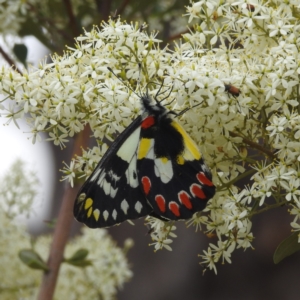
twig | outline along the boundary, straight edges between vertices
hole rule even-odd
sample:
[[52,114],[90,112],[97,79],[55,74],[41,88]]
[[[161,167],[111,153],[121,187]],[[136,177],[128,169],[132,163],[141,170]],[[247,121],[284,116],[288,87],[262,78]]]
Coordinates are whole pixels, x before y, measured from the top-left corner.
[[117,15],[121,15],[125,9],[128,4],[129,4],[130,0],[124,0],[123,2],[117,10],[116,16]]
[[102,20],[107,21],[109,17],[111,9],[111,0],[95,0],[97,7],[98,12],[101,13],[101,18]]
[[[30,4],[31,3],[27,3],[27,7],[32,11],[37,19],[40,23],[45,25],[46,23],[50,27],[52,32],[55,31],[64,39],[69,42],[75,43],[74,42],[74,37],[70,35],[64,30],[57,28],[56,23],[49,18],[43,17],[39,11],[37,10],[35,6]],[[54,51],[52,44],[45,44],[49,49],[53,49]],[[44,44],[42,40],[41,42]]]
[[64,0],[64,2],[67,12],[69,19],[69,23],[72,30],[73,36],[75,36],[75,37],[80,35],[80,33],[79,29],[77,25],[77,21],[75,16],[73,12],[72,5],[71,1],[69,0]]
[[0,45],[0,52],[9,65],[15,69],[18,73],[22,75],[22,72],[16,67],[15,63],[3,49]]
[[182,35],[190,32],[190,30],[186,29],[188,30],[183,31],[179,33],[169,37],[168,40],[168,42],[181,38],[182,38]]
[[[78,191],[79,187],[73,189],[69,184],[66,187],[62,201],[62,205],[60,209],[54,233],[47,264],[49,268],[48,272],[44,273],[38,297],[37,300],[51,300],[53,297],[57,280],[60,267],[64,257],[64,251],[69,235],[72,223],[74,218],[73,215],[73,207],[74,201]],[[87,147],[88,142],[90,134],[90,129],[87,125],[84,130],[77,136],[74,147],[73,156],[78,155],[82,153],[81,147]]]
[[286,200],[283,201],[278,203],[267,205],[263,208],[259,210],[249,213],[249,217],[256,215],[274,208],[276,208],[287,204]]
[[242,138],[244,143],[256,149],[265,154],[272,159],[276,159],[276,155],[272,152],[264,147],[242,136],[238,134],[233,132],[229,132],[230,136],[234,137],[238,137]]

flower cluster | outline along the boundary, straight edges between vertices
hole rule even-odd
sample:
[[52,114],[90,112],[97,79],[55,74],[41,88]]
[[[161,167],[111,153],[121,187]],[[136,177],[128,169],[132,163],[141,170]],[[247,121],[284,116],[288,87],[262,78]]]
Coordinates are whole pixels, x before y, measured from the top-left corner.
[[163,249],[163,248],[170,251],[172,250],[171,246],[169,244],[173,243],[172,239],[177,237],[175,233],[171,231],[177,230],[176,229],[176,225],[175,227],[173,223],[170,224],[162,221],[156,218],[148,216],[147,218],[146,216],[146,222],[149,228],[149,234],[150,234],[153,241],[154,242],[150,245],[154,245],[155,249],[155,251]]
[[[71,242],[67,244],[64,254],[65,258],[69,258],[84,245],[84,249],[88,251],[87,259],[92,263],[88,266],[84,267],[77,267],[63,263],[60,269],[60,274],[54,297],[56,299],[80,299],[83,295],[89,299],[95,299],[100,297],[106,300],[113,299],[117,293],[117,289],[123,287],[124,283],[128,281],[133,276],[124,253],[130,248],[132,243],[129,240],[125,242],[124,249],[118,248],[105,229],[91,230],[87,228],[83,228],[83,234],[74,238]],[[39,238],[36,244],[35,250],[39,253],[43,254],[42,258],[47,259],[51,240],[51,236],[45,236]],[[128,248],[125,244],[130,244]]]
[[21,0],[3,0],[1,1],[0,10],[0,23],[1,33],[6,35],[10,34],[15,35],[19,30],[25,18],[21,16],[27,12],[26,4]]
[[[28,215],[32,210],[28,200],[29,196],[33,194],[34,184],[30,181],[26,180],[26,175],[28,171],[18,160],[18,164],[0,181],[7,184],[6,189],[15,192],[11,193],[6,192],[1,194],[0,208],[0,272],[6,275],[1,279],[0,287],[1,299],[35,299],[40,287],[41,275],[41,271],[30,269],[26,265],[22,263],[18,257],[19,251],[31,249],[35,251],[41,258],[44,262],[47,261],[50,244],[52,239],[51,236],[39,236],[32,244],[32,239],[26,230],[25,226],[20,223],[20,220],[16,221],[16,217],[23,215]],[[90,264],[85,267],[76,267],[67,263],[63,263],[61,267],[59,280],[56,288],[55,299],[76,299],[81,298],[83,294],[89,299],[93,299],[101,297],[101,299],[112,299],[120,287],[131,278],[132,274],[125,255],[127,250],[132,246],[130,240],[126,241],[123,249],[116,246],[115,242],[111,239],[106,230],[100,230],[94,231],[85,229],[83,234],[73,239],[66,247],[65,254],[65,258],[70,258],[73,254],[84,246]],[[31,186],[30,192],[27,191],[30,184]],[[18,180],[16,188],[16,178]],[[23,195],[19,193],[23,191]],[[24,197],[26,201],[22,201]]]
[[[203,214],[197,214],[187,224],[217,237],[215,241],[201,256],[203,265],[216,271],[217,261],[230,261],[231,252],[238,248],[249,249],[253,239],[251,217],[267,209],[287,205],[294,217],[292,227],[299,231],[300,205],[299,196],[300,152],[299,141],[300,137],[299,68],[299,25],[300,1],[284,2],[277,0],[247,0],[234,1],[203,0],[187,6],[187,14],[194,27],[188,33],[183,35],[183,42],[176,44],[172,50],[161,47],[154,33],[148,34],[140,28],[139,24],[128,24],[119,20],[111,20],[77,38],[77,44],[62,56],[53,55],[51,64],[41,63],[39,69],[21,75],[4,67],[0,72],[0,93],[14,100],[14,105],[7,109],[7,117],[15,121],[26,113],[27,119],[32,127],[32,137],[34,142],[40,132],[48,132],[50,141],[63,147],[73,135],[81,131],[87,123],[101,147],[86,151],[63,170],[66,179],[72,184],[74,177],[89,175],[108,147],[107,141],[113,140],[139,113],[139,98],[132,90],[140,91],[146,86],[152,96],[159,87],[154,83],[163,81],[166,88],[173,87],[170,97],[164,101],[165,105],[176,112],[193,107],[178,119],[199,146],[213,174],[213,180],[217,188],[217,194],[209,203]],[[155,249],[170,248],[172,226],[167,227],[150,218],[148,222],[151,227]],[[109,65],[125,82],[119,81],[108,69]],[[246,187],[239,182],[246,178],[250,178]]]
[[37,195],[38,191],[39,181],[36,174],[32,171],[27,170],[25,163],[21,160],[17,159],[11,166],[9,170],[2,179],[0,183],[0,201],[5,213],[8,218],[14,218],[19,216],[23,214],[28,217],[34,213],[32,210],[33,202]]
[[25,228],[21,225],[17,226],[14,221],[5,212],[4,208],[1,206],[0,213],[0,262],[0,272],[5,275],[2,279],[0,285],[1,299],[5,300],[23,298],[32,296],[33,290],[38,288],[41,275],[38,271],[32,271],[31,277],[28,274],[29,270],[18,258],[18,252],[22,249],[30,247],[30,237]]

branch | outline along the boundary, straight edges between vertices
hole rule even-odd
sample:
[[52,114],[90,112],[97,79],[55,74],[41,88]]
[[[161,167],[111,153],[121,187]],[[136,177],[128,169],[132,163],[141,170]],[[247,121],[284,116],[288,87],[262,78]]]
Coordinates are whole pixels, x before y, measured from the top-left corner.
[[191,31],[187,29],[188,30],[185,30],[179,33],[172,36],[168,37],[168,42],[170,42],[177,39],[182,38],[182,35],[187,33],[191,32]]
[[[57,28],[56,23],[49,18],[47,18],[42,15],[41,15],[40,11],[37,10],[35,6],[30,4],[31,3],[27,3],[27,6],[38,20],[40,24],[43,24],[46,28],[47,26],[51,28],[51,31],[48,27],[50,33],[51,32],[52,32],[52,36],[54,35],[54,31],[56,31],[61,37],[67,41],[74,43],[74,36],[70,36],[70,34],[65,31],[65,30]],[[35,35],[36,38],[44,44],[47,48],[52,49],[57,51],[60,49],[56,49],[53,47],[53,43],[46,43],[39,38],[39,37]]]
[[116,16],[121,15],[125,9],[128,4],[129,4],[130,0],[124,0],[123,2],[117,10]]
[[[54,233],[47,264],[50,271],[44,273],[38,297],[37,300],[49,300],[53,299],[56,284],[60,267],[64,257],[64,251],[69,235],[72,223],[74,219],[73,214],[73,206],[75,198],[80,187],[73,188],[68,184],[65,189],[64,195],[62,201],[62,205],[60,209],[58,218]],[[84,130],[78,135],[75,141],[74,147],[73,156],[78,155],[82,153],[81,147],[87,147],[88,142],[90,134],[90,127],[86,126]]]
[[22,75],[22,72],[16,67],[15,63],[10,57],[3,49],[0,45],[0,52],[8,64],[15,69],[18,73]]
[[75,37],[80,35],[80,31],[77,25],[77,21],[75,16],[73,12],[72,5],[71,1],[69,0],[64,0],[64,2],[67,12],[69,19],[70,28],[72,29],[73,36]]
[[264,147],[242,136],[238,134],[233,132],[229,132],[230,136],[234,137],[238,137],[242,138],[244,143],[252,147],[253,148],[258,150],[266,155],[272,159],[276,159],[276,155],[272,152]]
[[263,208],[259,210],[251,212],[250,214],[249,212],[249,217],[251,217],[257,214],[260,214],[261,213],[269,210],[272,209],[279,207],[280,207],[287,204],[286,200],[282,201],[278,203],[267,205]]
[[101,14],[101,19],[105,21],[107,21],[111,12],[111,0],[95,0],[98,12]]

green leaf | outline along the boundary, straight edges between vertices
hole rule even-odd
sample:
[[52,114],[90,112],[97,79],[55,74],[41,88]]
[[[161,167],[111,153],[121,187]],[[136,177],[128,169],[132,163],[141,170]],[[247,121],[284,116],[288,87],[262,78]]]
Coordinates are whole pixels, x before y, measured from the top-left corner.
[[22,44],[15,44],[13,48],[13,51],[19,61],[26,67],[27,65],[27,60],[28,50],[26,45]]
[[92,265],[92,261],[90,260],[84,260],[86,259],[82,260],[72,261],[67,260],[63,261],[66,263],[77,267],[83,267],[81,268],[85,267],[90,266]]
[[92,264],[91,260],[87,260],[86,258],[89,252],[87,249],[82,248],[78,250],[69,258],[68,259],[64,259],[64,263],[65,262],[74,266],[80,267],[84,267],[92,265]]
[[274,263],[277,264],[282,260],[287,257],[293,254],[298,251],[300,251],[300,243],[298,243],[298,232],[294,232],[294,233],[280,243],[275,252],[273,258]]
[[31,249],[22,249],[24,250],[20,250],[18,255],[20,259],[24,264],[33,269],[37,269],[45,271],[48,271],[49,269],[47,265],[42,259],[39,255],[38,253]]
[[87,249],[83,248],[82,248],[78,250],[68,259],[65,259],[68,261],[73,260],[71,261],[77,260],[81,260],[86,258],[89,252]]

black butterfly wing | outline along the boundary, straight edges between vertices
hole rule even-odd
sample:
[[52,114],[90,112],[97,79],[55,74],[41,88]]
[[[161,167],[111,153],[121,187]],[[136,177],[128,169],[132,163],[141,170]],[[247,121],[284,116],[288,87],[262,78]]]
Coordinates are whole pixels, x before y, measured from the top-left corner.
[[215,190],[210,171],[206,166],[197,147],[190,137],[178,123],[166,115],[165,117],[151,127],[142,128],[140,142],[137,167],[140,184],[143,191],[153,209],[152,215],[162,219],[174,220],[191,218],[194,213],[204,209],[208,200],[214,196]]
[[122,222],[128,219],[135,219],[151,213],[153,209],[149,205],[145,196],[140,188],[137,173],[137,153],[140,136],[142,116],[139,116],[119,135],[103,157],[93,172],[81,188],[76,198],[74,208],[74,215],[77,220],[84,223],[90,228],[108,227]]

